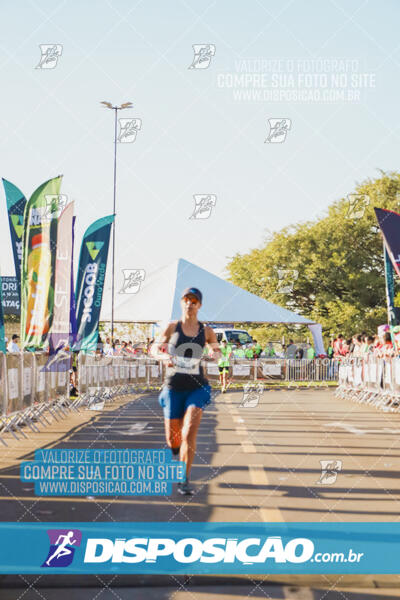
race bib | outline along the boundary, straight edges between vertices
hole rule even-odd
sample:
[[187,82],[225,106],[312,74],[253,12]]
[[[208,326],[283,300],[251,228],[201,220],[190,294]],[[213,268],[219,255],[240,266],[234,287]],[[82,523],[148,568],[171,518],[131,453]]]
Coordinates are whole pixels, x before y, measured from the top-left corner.
[[198,358],[186,357],[182,357],[174,356],[173,359],[174,367],[171,368],[174,373],[181,373],[191,375],[200,375],[200,361]]

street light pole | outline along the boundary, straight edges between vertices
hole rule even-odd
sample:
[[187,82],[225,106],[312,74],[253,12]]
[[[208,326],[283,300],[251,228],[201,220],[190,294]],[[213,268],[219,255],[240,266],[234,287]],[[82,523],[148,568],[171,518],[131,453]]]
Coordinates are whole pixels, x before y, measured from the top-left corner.
[[113,212],[114,218],[112,226],[112,238],[113,236],[112,245],[112,288],[111,311],[111,344],[114,340],[114,311],[115,289],[115,249],[116,205],[116,180],[117,158],[117,114],[119,110],[132,107],[132,102],[127,102],[119,106],[113,106],[111,103],[103,101],[102,104],[111,109],[114,110],[115,115],[114,126],[114,166],[113,189]]
[[117,157],[117,115],[118,109],[117,107],[113,107],[115,114],[114,144],[114,170],[113,193],[113,210],[114,218],[112,226],[112,234],[113,238],[112,247],[112,297],[111,320],[111,344],[114,340],[114,302],[115,270],[115,230],[116,222],[115,224],[116,216],[116,179]]

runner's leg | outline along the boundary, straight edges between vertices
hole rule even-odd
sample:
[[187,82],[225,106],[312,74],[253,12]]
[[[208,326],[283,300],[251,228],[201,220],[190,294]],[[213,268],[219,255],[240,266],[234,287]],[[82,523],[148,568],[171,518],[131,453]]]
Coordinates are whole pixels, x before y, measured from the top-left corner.
[[202,417],[203,409],[193,405],[189,405],[186,411],[183,419],[182,432],[180,456],[180,460],[186,462],[186,476],[189,477],[190,472],[196,449],[196,439],[198,430]]
[[181,445],[181,433],[182,429],[183,419],[170,419],[166,418],[164,420],[166,440],[168,445],[173,451],[178,450]]

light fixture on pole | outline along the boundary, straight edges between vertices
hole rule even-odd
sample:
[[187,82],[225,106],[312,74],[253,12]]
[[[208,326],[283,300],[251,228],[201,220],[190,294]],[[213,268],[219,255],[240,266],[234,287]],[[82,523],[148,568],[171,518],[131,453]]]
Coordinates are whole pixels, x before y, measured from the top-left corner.
[[108,108],[114,110],[115,114],[114,133],[114,170],[113,193],[113,208],[114,220],[112,226],[113,241],[112,242],[112,296],[111,319],[111,343],[114,339],[114,301],[115,279],[115,230],[116,208],[116,173],[117,141],[117,114],[119,109],[120,110],[133,107],[131,102],[126,102],[118,106],[114,106],[109,102],[103,101],[100,103]]

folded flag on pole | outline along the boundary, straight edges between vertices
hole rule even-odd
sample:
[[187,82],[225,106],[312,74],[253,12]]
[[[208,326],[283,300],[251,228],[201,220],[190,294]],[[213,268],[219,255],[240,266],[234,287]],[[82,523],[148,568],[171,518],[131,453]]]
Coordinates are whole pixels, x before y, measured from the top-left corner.
[[76,299],[77,333],[77,340],[74,349],[86,352],[96,351],[99,321],[106,269],[111,225],[114,220],[114,214],[97,220],[85,232],[81,246],[75,295]]
[[71,296],[73,292],[73,288],[71,288],[71,271],[72,249],[73,239],[71,234],[72,230],[73,219],[74,203],[72,202],[65,207],[58,220],[57,243],[55,273],[54,302],[53,317],[49,342],[51,353],[62,347],[69,345],[70,331],[70,314]]
[[52,323],[54,307],[54,291],[58,220],[60,209],[60,195],[61,175],[46,182],[37,188],[30,198],[26,205],[24,215],[23,246],[23,252],[21,278],[21,342],[22,348],[42,348],[47,338]]
[[2,280],[0,276],[0,352],[4,353],[5,355],[6,351],[5,334],[4,319],[2,303]]
[[384,255],[386,294],[388,318],[388,324],[394,327],[399,323],[400,313],[400,309],[394,306],[394,269],[400,277],[400,214],[386,209],[374,208],[375,212],[383,237],[383,243]]
[[400,214],[386,209],[374,208],[375,212],[384,240],[387,251],[397,275],[400,277]]
[[17,280],[19,299],[21,292],[21,270],[23,250],[23,222],[24,212],[27,201],[24,195],[18,187],[3,178],[3,184],[5,192],[10,230],[11,239],[15,268],[15,272]]

